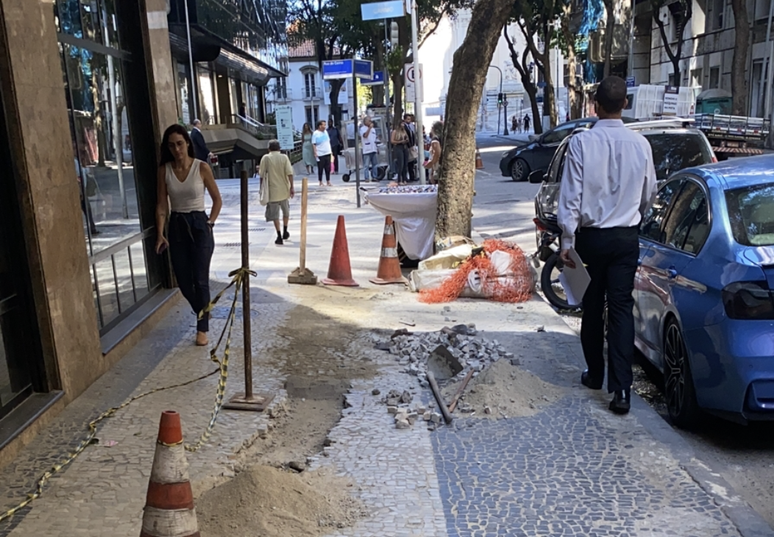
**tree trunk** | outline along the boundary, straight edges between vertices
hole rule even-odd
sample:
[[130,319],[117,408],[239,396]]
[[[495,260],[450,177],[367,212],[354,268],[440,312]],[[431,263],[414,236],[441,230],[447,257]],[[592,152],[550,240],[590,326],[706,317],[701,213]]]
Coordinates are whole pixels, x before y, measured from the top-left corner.
[[[345,79],[335,79],[331,81],[331,90],[329,96],[331,105],[330,106],[330,114],[334,119],[336,125],[341,124],[341,106],[338,100],[341,87],[345,84]],[[311,127],[316,129],[316,124]],[[328,117],[323,120],[328,121]],[[318,120],[322,120],[323,118],[319,118]]]
[[612,57],[615,20],[614,13],[614,0],[604,0],[604,2],[606,13],[606,20],[604,50],[604,67],[603,78],[610,76]]
[[549,44],[551,40],[551,31],[547,24],[543,27],[543,38],[544,46],[542,63],[545,82],[544,95],[544,116],[547,110],[550,121],[550,128],[555,127],[558,123],[558,106],[554,84],[553,73],[551,65],[550,51]]
[[453,235],[471,236],[472,207],[475,172],[475,124],[487,72],[502,29],[512,10],[514,0],[478,0],[472,9],[471,19],[465,39],[454,55],[445,114],[444,135],[444,149],[439,172],[438,204],[435,237],[441,238]]
[[[529,97],[533,120],[532,126],[535,134],[538,135],[543,133],[542,126],[542,121],[535,120],[535,118],[540,118],[540,112],[537,100],[537,89],[532,83],[526,84],[524,83],[524,79],[522,79],[525,91]],[[528,78],[526,82],[530,82]]]
[[564,52],[566,56],[568,68],[568,93],[570,110],[569,111],[571,119],[582,118],[582,104],[576,81],[577,65],[577,61],[575,51],[575,36],[570,29],[569,24],[572,3],[567,2],[563,8],[563,15],[561,21],[561,28],[567,48]]
[[[375,71],[381,70],[387,73],[387,63],[384,43],[380,40],[376,40],[375,47],[376,51],[375,56],[375,65],[374,67]],[[372,102],[374,106],[388,106],[385,102],[384,87],[382,84],[371,86],[372,94]]]
[[[731,82],[732,100],[732,114],[742,116],[748,115],[747,106],[747,90],[746,71],[750,29],[746,4],[746,0],[732,0],[732,7],[734,15],[735,27],[735,44],[734,49]],[[769,69],[773,68],[769,65]]]

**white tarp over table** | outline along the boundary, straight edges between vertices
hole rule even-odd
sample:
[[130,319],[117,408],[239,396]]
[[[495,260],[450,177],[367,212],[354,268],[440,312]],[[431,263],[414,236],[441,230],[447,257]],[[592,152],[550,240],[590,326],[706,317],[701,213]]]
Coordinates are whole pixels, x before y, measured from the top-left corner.
[[366,195],[369,204],[385,216],[391,216],[395,224],[397,239],[407,256],[412,259],[423,260],[433,255],[434,251],[433,245],[437,207],[437,191],[425,192],[411,192],[412,187],[390,188],[390,192],[368,191]]

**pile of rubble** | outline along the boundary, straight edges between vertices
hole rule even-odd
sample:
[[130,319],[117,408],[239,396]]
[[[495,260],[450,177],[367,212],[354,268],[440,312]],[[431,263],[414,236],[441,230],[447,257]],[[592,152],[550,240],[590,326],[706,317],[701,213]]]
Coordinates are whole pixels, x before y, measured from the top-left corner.
[[405,372],[418,377],[421,387],[427,387],[427,370],[431,370],[439,381],[463,379],[471,369],[474,377],[488,364],[496,362],[502,358],[514,361],[514,354],[509,352],[496,340],[489,341],[478,335],[474,324],[460,324],[451,328],[445,327],[437,332],[411,333],[404,329],[394,332],[388,347],[380,347],[388,349],[405,368]]
[[388,413],[395,416],[395,424],[397,429],[407,429],[414,425],[415,421],[421,420],[437,425],[441,423],[442,419],[441,414],[432,411],[420,404],[410,407],[413,397],[408,391],[400,392],[396,390],[391,390],[383,400],[387,407]]

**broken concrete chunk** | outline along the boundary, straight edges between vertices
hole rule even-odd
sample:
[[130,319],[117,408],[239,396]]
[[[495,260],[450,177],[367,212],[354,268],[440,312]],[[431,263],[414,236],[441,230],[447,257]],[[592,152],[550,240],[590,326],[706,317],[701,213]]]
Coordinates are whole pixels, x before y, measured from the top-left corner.
[[398,407],[393,405],[388,405],[387,408],[388,414],[394,415],[397,414],[398,410]]
[[399,429],[406,429],[410,428],[411,425],[408,420],[401,419],[396,421],[396,428]]
[[377,396],[381,394],[380,390],[375,388],[376,389],[373,389],[371,393],[372,393],[373,396]]
[[400,403],[406,404],[410,404],[412,402],[413,398],[413,397],[410,392],[404,390],[400,397]]

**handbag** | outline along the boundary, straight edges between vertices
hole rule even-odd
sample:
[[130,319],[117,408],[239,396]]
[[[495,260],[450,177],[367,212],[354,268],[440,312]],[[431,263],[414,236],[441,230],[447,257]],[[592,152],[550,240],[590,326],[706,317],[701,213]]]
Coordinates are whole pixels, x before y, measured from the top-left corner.
[[259,200],[261,205],[265,206],[269,203],[270,197],[269,192],[268,179],[264,177],[261,181],[260,185],[259,194]]
[[410,162],[418,159],[418,149],[415,145],[409,148],[410,159],[409,157]]

